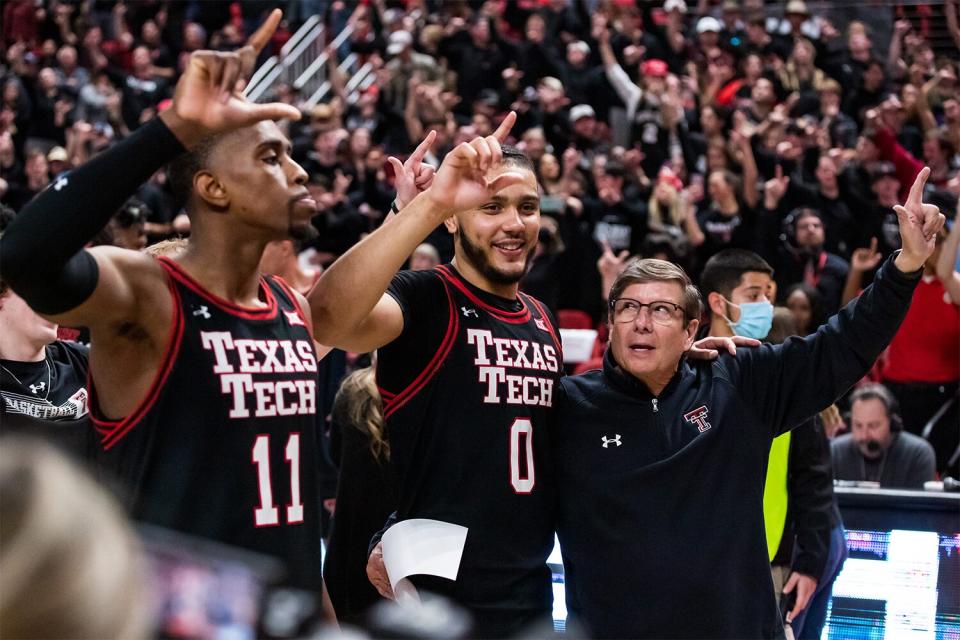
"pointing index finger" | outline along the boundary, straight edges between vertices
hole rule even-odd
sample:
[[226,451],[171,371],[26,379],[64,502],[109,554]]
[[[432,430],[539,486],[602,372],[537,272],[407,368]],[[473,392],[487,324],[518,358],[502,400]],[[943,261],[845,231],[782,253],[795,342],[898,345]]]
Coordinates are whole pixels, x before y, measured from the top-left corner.
[[515,111],[510,111],[492,135],[500,142],[504,142],[515,123],[517,118]]
[[280,22],[283,12],[279,9],[274,9],[263,24],[251,35],[246,44],[251,47],[258,54],[262,51],[265,46],[270,40]]
[[435,140],[437,135],[435,130],[431,130],[422,142],[417,147],[407,160],[405,166],[414,170],[418,169],[423,159]]
[[907,204],[919,206],[921,203],[923,191],[926,181],[930,173],[930,167],[924,167],[917,176],[912,186],[911,186],[907,200]]

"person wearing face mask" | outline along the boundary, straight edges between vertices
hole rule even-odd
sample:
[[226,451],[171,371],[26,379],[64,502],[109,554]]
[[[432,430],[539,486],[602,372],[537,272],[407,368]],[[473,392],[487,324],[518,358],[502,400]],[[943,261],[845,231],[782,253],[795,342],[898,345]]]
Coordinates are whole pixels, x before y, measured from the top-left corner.
[[739,336],[763,340],[769,332],[772,324],[774,308],[772,302],[775,286],[773,278],[774,270],[764,259],[752,252],[739,249],[727,249],[716,254],[706,263],[701,278],[701,291],[706,300],[710,318],[709,324],[705,324],[704,335],[719,336]]
[[[829,474],[830,459],[825,440],[821,448],[817,427],[812,418],[792,431],[776,437],[770,445],[763,500],[765,530],[776,594],[796,592],[795,604],[789,608],[788,622],[795,622],[794,631],[799,632],[804,622],[802,615],[818,587],[818,581],[827,564],[832,526],[832,480]],[[701,277],[701,292],[707,301],[710,312],[709,334],[715,336],[743,336],[779,344],[794,331],[785,329],[783,317],[774,331],[774,308],[771,302],[774,293],[773,270],[760,256],[747,251],[731,249],[719,253],[708,261]]]
[[925,482],[935,480],[935,453],[933,448],[926,440],[903,430],[896,400],[887,388],[880,384],[872,383],[860,387],[851,394],[850,432],[835,439],[831,444],[831,455],[835,478],[842,480],[879,482],[881,487],[922,489]]

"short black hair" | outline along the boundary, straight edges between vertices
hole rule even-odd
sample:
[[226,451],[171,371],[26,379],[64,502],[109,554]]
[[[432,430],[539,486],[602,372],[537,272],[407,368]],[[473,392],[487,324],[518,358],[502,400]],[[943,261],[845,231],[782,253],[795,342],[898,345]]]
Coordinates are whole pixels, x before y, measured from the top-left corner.
[[536,173],[534,164],[526,154],[516,147],[511,145],[501,145],[502,155],[502,163],[515,166],[529,170]]
[[740,249],[725,249],[716,254],[707,261],[701,276],[701,290],[704,298],[712,292],[716,292],[728,298],[733,290],[741,283],[743,275],[748,272],[755,272],[766,273],[772,277],[774,270],[765,260],[755,253]]
[[220,141],[224,138],[226,134],[220,134],[207,137],[200,141],[197,145],[169,163],[166,169],[168,184],[175,201],[175,207],[186,208],[193,190],[193,178],[196,173],[207,168],[210,155]]

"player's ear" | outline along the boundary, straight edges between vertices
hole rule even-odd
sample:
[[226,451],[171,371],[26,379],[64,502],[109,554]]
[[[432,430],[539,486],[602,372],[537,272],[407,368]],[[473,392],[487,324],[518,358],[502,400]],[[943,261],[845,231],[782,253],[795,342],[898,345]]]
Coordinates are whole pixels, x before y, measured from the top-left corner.
[[217,209],[225,209],[229,207],[230,201],[229,197],[225,188],[219,180],[210,171],[202,170],[194,174],[193,185],[196,195],[210,206]]
[[459,225],[458,220],[456,215],[451,216],[444,221],[444,225],[447,230],[450,234],[455,235],[459,229]]

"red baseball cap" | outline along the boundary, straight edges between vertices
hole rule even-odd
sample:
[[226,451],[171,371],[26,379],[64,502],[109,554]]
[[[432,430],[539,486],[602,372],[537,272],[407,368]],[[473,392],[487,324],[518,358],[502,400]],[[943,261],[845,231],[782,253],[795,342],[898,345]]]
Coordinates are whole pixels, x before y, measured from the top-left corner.
[[650,59],[642,62],[641,69],[642,73],[647,76],[658,77],[666,77],[668,74],[668,66],[666,62],[660,59]]

